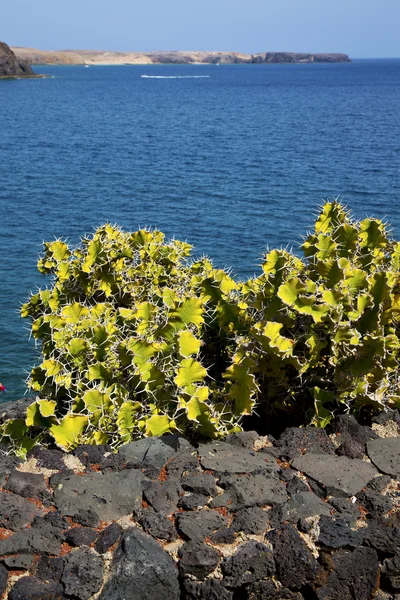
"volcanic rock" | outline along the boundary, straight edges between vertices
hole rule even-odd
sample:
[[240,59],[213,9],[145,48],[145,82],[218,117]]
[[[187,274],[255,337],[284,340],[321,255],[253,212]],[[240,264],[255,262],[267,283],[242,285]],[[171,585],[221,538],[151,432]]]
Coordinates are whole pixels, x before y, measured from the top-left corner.
[[377,438],[379,439],[372,440],[367,443],[367,447],[368,455],[372,461],[378,468],[382,472],[398,478],[400,478],[400,438]]
[[203,510],[194,512],[180,513],[176,513],[176,524],[178,531],[192,541],[203,542],[208,537],[210,533],[228,524],[228,519],[217,511],[213,510]]
[[178,555],[180,559],[179,564],[179,569],[182,576],[192,575],[201,580],[208,576],[218,566],[220,559],[220,555],[216,549],[204,543],[189,541],[179,548]]
[[[16,77],[33,76],[34,74],[30,66],[26,60],[17,57],[7,44],[0,42],[0,77]],[[31,401],[28,402],[30,405]]]
[[84,548],[73,551],[65,556],[64,561],[64,568],[62,577],[62,581],[66,594],[83,600],[89,600],[101,587],[103,579],[104,567],[103,561],[96,552],[88,548]]
[[198,450],[201,464],[204,469],[211,470],[222,474],[226,473],[228,474],[251,473],[255,471],[278,471],[278,466],[275,460],[270,457],[269,458],[264,454],[259,454],[248,449],[235,447],[225,442],[218,442],[201,443]]
[[271,576],[275,573],[275,565],[272,553],[270,549],[262,543],[255,541],[250,541],[241,545],[235,554],[224,559],[221,565],[221,569],[224,576],[223,581],[224,586],[234,588]]
[[65,598],[62,585],[58,583],[54,582],[45,583],[45,582],[38,580],[33,577],[24,577],[16,581],[8,596],[9,600],[62,600]]

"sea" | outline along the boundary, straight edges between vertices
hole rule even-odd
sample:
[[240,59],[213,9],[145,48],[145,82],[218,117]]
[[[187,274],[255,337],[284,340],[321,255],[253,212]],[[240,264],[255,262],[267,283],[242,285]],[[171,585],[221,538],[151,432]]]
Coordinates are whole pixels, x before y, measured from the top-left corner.
[[267,248],[288,247],[299,253],[299,245],[324,200],[340,197],[358,219],[371,215],[388,221],[395,237],[400,238],[400,59],[382,60],[355,60],[350,64],[139,66],[43,66],[34,68],[48,79],[0,80],[0,380],[8,391],[0,395],[0,402],[16,399],[26,392],[25,377],[40,356],[29,335],[29,323],[19,318],[19,307],[37,287],[45,287],[50,282],[35,270],[42,242],[61,237],[76,245],[81,237],[107,221],[131,231],[145,226],[159,228],[167,235],[194,244],[193,256],[209,255],[218,267],[228,267],[239,280],[260,273],[260,261]]

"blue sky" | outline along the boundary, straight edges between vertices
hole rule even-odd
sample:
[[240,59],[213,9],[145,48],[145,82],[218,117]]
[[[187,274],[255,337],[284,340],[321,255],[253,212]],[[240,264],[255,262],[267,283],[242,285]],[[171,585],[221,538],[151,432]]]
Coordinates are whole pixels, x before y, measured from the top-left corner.
[[27,46],[50,50],[72,48],[81,49],[134,50],[232,50],[252,53],[268,51],[345,52],[354,57],[400,57],[400,0],[273,0],[149,0],[68,0],[64,2],[49,0],[1,0],[0,40],[12,45]]

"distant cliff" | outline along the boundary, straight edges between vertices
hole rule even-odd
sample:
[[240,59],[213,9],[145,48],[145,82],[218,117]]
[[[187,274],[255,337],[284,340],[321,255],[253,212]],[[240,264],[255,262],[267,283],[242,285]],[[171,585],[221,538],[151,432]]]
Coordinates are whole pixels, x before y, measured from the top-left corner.
[[32,64],[75,65],[85,64],[89,65],[122,64],[229,64],[276,63],[312,63],[351,62],[348,54],[322,54],[302,53],[270,52],[255,54],[245,54],[236,52],[172,51],[138,52],[115,52],[79,50],[45,51],[29,48],[14,47],[13,49],[16,55]]
[[31,77],[35,75],[32,69],[27,61],[21,57],[17,57],[7,44],[0,42],[0,78],[21,77]]

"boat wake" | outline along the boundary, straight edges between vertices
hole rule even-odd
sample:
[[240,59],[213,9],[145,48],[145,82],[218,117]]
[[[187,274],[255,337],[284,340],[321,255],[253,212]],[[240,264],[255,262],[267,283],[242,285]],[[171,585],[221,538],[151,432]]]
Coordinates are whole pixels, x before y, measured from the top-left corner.
[[171,76],[153,75],[141,75],[142,78],[161,79],[179,79],[196,78],[194,79],[203,78],[208,78],[211,76],[209,75],[175,75]]

